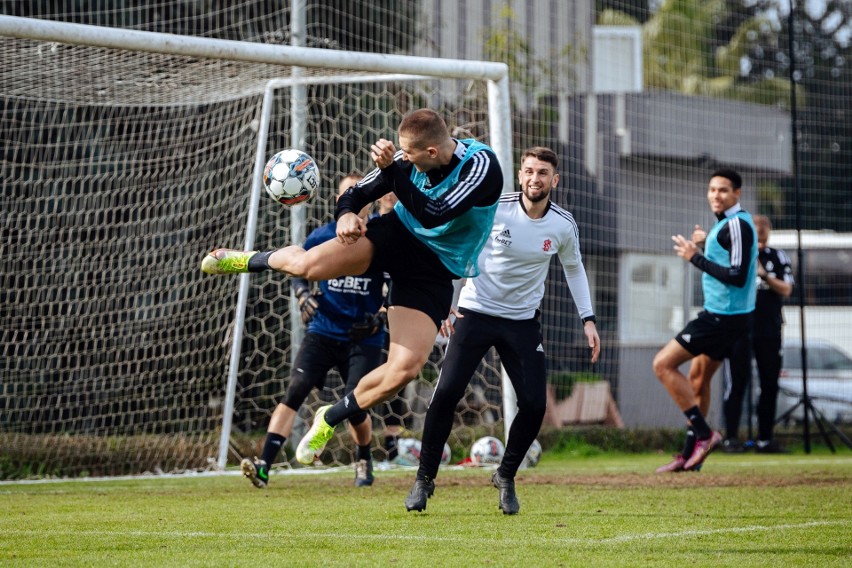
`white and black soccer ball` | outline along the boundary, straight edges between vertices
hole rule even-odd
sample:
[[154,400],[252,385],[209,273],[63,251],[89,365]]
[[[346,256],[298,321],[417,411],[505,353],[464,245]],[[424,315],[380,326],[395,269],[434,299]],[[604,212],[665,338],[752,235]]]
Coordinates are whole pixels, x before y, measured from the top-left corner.
[[522,468],[535,467],[540,461],[542,453],[542,446],[536,438],[532,443],[526,454],[521,466]]
[[319,168],[313,158],[306,153],[295,149],[288,149],[279,152],[272,156],[265,166],[263,176],[263,184],[269,196],[276,201],[286,206],[290,206],[305,202],[312,198],[319,188],[320,178]]
[[[420,457],[422,444],[420,440],[409,438],[401,438],[397,440],[397,456],[394,461],[397,465],[410,466],[417,467],[420,463]],[[451,455],[451,450],[448,444],[445,443],[440,463],[444,465],[449,462]]]
[[505,448],[502,442],[494,436],[485,436],[475,441],[471,447],[470,454],[471,463],[478,466],[493,464],[499,464],[504,456]]

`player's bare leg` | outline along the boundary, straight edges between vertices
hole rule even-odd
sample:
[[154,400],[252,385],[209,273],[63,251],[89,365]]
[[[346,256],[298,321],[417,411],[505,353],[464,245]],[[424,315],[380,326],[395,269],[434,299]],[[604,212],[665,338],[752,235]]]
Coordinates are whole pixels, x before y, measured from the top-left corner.
[[297,460],[305,464],[312,463],[315,455],[319,454],[333,435],[335,425],[359,411],[368,409],[395,396],[402,388],[415,377],[426,362],[437,333],[437,327],[430,317],[418,310],[400,306],[391,306],[388,310],[388,325],[390,333],[390,346],[387,361],[363,377],[354,390],[333,408],[331,417],[327,420],[326,413],[333,407],[329,406],[319,408],[311,427],[299,444],[296,451]]
[[430,317],[423,312],[402,306],[391,306],[388,310],[388,326],[390,334],[388,357],[385,363],[363,377],[354,390],[353,395],[360,408],[367,409],[392,398],[417,375],[425,364],[432,349],[437,331],[437,327]]
[[335,239],[327,241],[307,251],[299,246],[292,245],[276,250],[263,252],[253,251],[241,251],[230,249],[217,249],[208,254],[202,261],[202,271],[209,274],[230,274],[271,270],[315,281],[331,279],[346,275],[360,275],[368,269],[374,253],[373,243],[365,238],[361,238],[353,242],[345,244]]
[[689,456],[681,454],[675,456],[674,461],[658,469],[657,473],[697,469],[706,457],[721,442],[721,435],[711,430],[705,419],[706,414],[698,407],[699,403],[705,403],[709,407],[709,386],[712,375],[719,366],[719,362],[710,360],[700,361],[695,369],[695,378],[694,382],[680,372],[679,366],[691,359],[696,363],[692,355],[675,340],[671,340],[655,357],[653,363],[653,370],[672,398],[686,416],[697,440]]
[[693,355],[686,350],[676,340],[671,340],[656,355],[653,362],[654,373],[666,389],[670,396],[683,412],[697,404],[692,386],[687,378],[679,369],[680,365],[692,359]]

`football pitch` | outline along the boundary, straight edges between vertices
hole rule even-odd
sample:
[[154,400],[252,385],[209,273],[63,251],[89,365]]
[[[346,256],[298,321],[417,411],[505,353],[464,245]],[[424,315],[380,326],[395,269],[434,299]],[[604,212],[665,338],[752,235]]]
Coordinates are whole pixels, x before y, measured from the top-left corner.
[[713,454],[699,473],[655,475],[652,470],[668,456],[611,454],[588,457],[544,455],[539,467],[519,472],[517,487],[522,510],[518,516],[504,516],[497,507],[497,490],[490,486],[491,469],[443,469],[425,513],[406,512],[402,502],[414,478],[414,469],[377,471],[373,487],[354,488],[350,470],[314,474],[273,474],[269,488],[259,491],[234,472],[224,475],[187,475],[174,477],[0,484],[0,563],[4,566],[428,566],[432,568],[449,566],[850,566],[852,557],[852,456],[844,447],[835,455],[824,453],[773,456]]

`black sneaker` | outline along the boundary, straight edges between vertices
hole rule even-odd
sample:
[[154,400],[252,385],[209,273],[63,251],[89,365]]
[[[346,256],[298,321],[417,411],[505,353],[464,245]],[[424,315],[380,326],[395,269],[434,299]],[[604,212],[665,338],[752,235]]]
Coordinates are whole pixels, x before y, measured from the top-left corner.
[[426,510],[427,500],[433,495],[435,487],[434,481],[430,480],[416,479],[413,486],[405,500],[405,506],[407,511],[415,510],[420,511]]
[[734,454],[738,453],[742,453],[745,451],[745,447],[743,445],[738,439],[734,438],[728,438],[723,441],[722,445],[722,449],[724,453]]
[[265,461],[255,457],[254,459],[244,458],[241,462],[241,470],[244,476],[248,478],[255,487],[261,489],[266,488],[268,484],[268,479],[269,469],[268,465]]
[[774,439],[767,442],[761,441],[757,441],[755,445],[755,449],[756,453],[771,454],[786,454],[791,453],[781,445]]
[[360,487],[367,487],[372,485],[374,480],[372,460],[361,459],[354,463],[355,473],[355,486]]
[[520,506],[516,495],[515,488],[514,479],[503,478],[496,470],[492,476],[492,482],[494,486],[499,489],[499,508],[507,515],[513,515],[518,513]]

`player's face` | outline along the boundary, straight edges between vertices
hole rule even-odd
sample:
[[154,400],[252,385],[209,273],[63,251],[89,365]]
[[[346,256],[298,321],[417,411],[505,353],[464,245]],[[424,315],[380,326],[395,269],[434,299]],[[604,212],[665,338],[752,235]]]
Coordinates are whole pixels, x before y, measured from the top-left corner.
[[379,212],[380,214],[384,214],[390,212],[393,208],[398,200],[397,195],[391,192],[379,198],[377,201]]
[[420,141],[408,136],[400,135],[399,140],[400,148],[403,152],[403,159],[410,162],[419,172],[426,172],[440,165],[437,160],[438,152],[437,148],[433,146],[428,146]]
[[756,223],[758,246],[762,249],[767,246],[770,232],[770,228],[766,224],[762,223]]
[[731,180],[720,176],[711,178],[708,188],[707,197],[710,207],[714,214],[719,214],[734,206],[739,201],[740,195],[740,189],[734,189]]
[[551,190],[555,188],[559,180],[559,176],[555,171],[553,165],[548,162],[539,159],[533,156],[527,156],[523,161],[520,169],[518,173],[519,183],[522,191],[524,195],[529,201],[534,203],[547,199]]
[[[338,191],[336,199],[343,195],[348,189],[358,183],[363,178],[360,176],[346,176],[339,182]],[[372,211],[372,202],[363,207],[359,214],[360,218],[366,219]]]

